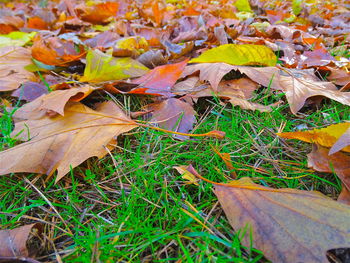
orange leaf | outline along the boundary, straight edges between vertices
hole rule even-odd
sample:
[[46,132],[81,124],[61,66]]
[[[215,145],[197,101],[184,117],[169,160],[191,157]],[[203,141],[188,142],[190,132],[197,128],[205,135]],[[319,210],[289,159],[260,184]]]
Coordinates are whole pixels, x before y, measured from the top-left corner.
[[100,3],[91,7],[87,7],[84,11],[85,13],[81,16],[82,20],[95,24],[99,24],[108,22],[108,20],[112,17],[116,16],[119,8],[119,3],[117,2],[107,2],[105,3]]
[[39,17],[32,17],[28,19],[27,23],[27,27],[30,28],[42,30],[44,30],[48,29],[48,24],[43,20]]

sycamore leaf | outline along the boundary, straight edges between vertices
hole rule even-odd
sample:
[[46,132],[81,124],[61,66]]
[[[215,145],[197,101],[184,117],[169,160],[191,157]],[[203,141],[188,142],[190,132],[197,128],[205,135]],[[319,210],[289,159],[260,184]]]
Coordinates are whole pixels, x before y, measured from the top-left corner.
[[33,39],[33,38],[36,34],[36,32],[27,33],[23,32],[15,31],[17,32],[12,32],[8,34],[4,35],[0,35],[0,47],[11,46],[23,46]]
[[[344,134],[346,135],[342,138],[346,138],[350,127],[350,122],[343,122],[345,123],[340,123],[333,125],[331,125],[325,128],[311,130],[291,132],[277,133],[277,135],[283,138],[290,139],[296,139],[310,143],[315,143],[328,148],[332,147]],[[340,147],[342,151],[350,152],[350,146],[345,144],[344,143],[344,148]],[[337,146],[335,150],[340,150]],[[330,154],[334,153],[336,151],[332,151]],[[342,141],[339,143],[343,146]]]
[[153,69],[143,76],[139,78],[132,81],[131,83],[140,85],[141,87],[133,90],[129,93],[142,93],[164,95],[169,94],[170,89],[174,85],[181,75],[186,65],[188,60],[183,61],[178,63],[159,66]]
[[15,112],[14,117],[22,119],[37,119],[45,115],[47,111],[52,111],[59,114],[63,116],[64,114],[64,108],[68,101],[73,101],[77,102],[81,100],[90,94],[95,88],[88,86],[82,86],[82,87],[59,90],[52,91],[51,93],[43,95],[31,102],[24,105],[19,109]]
[[[0,231],[0,257],[1,263],[5,261],[1,261],[7,258],[7,262],[19,262],[15,259],[21,258],[21,261],[27,257],[31,254],[32,255],[32,251],[29,252],[27,246],[27,242],[30,237],[30,233],[35,229],[37,230],[37,235],[41,235],[43,229],[41,224],[38,223],[26,225],[9,230],[5,229]],[[27,262],[27,259],[22,261]],[[38,261],[33,261],[35,260],[29,262],[36,262]]]
[[113,80],[117,80],[129,78],[138,77],[144,75],[149,69],[137,61],[132,59],[128,57],[118,58],[113,57],[98,50],[89,50],[86,57],[86,65],[84,75],[79,81],[86,82],[101,82]]
[[[215,192],[233,228],[238,229],[248,227],[248,231],[252,230],[252,234],[246,233],[242,241],[248,248],[251,244],[249,238],[253,238],[252,242],[256,248],[264,252],[265,256],[273,262],[293,263],[297,262],[320,263],[328,263],[326,252],[330,249],[350,246],[350,207],[335,201],[317,192],[311,192],[292,189],[274,189],[257,185],[248,178],[243,178],[228,185],[215,185]],[[239,185],[257,187],[257,190],[237,188]]]
[[4,47],[0,49],[0,91],[7,91],[16,89],[23,83],[31,80],[35,81],[35,76],[33,73],[26,70],[25,67],[32,64],[30,51],[22,47]]
[[320,172],[335,173],[341,180],[343,185],[342,190],[337,200],[344,203],[350,205],[350,156],[343,153],[339,152],[333,154],[329,154],[329,149],[316,144],[313,144],[312,152],[307,155],[308,159],[308,167]]
[[271,49],[265,46],[261,45],[244,44],[240,45],[234,44],[226,44],[203,52],[200,56],[191,60],[190,63],[216,63],[221,62],[233,65],[256,65],[271,66],[275,66],[277,62],[277,58]]
[[74,168],[90,157],[96,156],[100,158],[107,154],[106,146],[117,136],[134,128],[138,125],[126,116],[121,109],[111,102],[101,103],[95,111],[79,103],[69,103],[65,108],[65,116],[57,115],[52,118],[46,116],[37,120],[29,120],[17,123],[12,135],[17,135],[17,138],[23,140],[31,139],[31,140],[4,151],[0,153],[0,175],[18,172],[40,173],[50,175],[56,170],[58,170],[56,182],[70,171],[70,167]]
[[[165,100],[158,103],[154,103],[147,106],[147,109],[152,111],[152,115],[151,122],[155,122],[156,125],[164,129],[184,133],[188,133],[192,129],[195,122],[195,112],[193,108],[190,104],[183,101],[179,99],[171,98],[166,100]],[[188,137],[181,135],[175,135],[173,136],[179,139],[185,139]]]

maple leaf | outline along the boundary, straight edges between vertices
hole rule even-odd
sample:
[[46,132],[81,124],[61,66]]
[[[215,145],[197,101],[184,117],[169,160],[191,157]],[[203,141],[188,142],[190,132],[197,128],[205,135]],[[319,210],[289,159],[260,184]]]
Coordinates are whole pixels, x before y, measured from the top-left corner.
[[340,150],[350,152],[349,139],[349,134],[350,122],[346,122],[342,123],[331,125],[325,128],[302,131],[290,132],[281,133],[277,133],[277,135],[283,138],[290,139],[296,139],[307,142],[312,143],[316,143],[327,148],[334,147],[336,144],[335,148],[332,148],[329,154],[332,154]]
[[83,86],[81,87],[73,88],[61,90],[55,90],[48,94],[41,96],[37,98],[33,101],[24,105],[19,109],[15,112],[14,117],[22,119],[37,119],[45,115],[47,111],[51,111],[59,114],[64,116],[64,108],[68,101],[72,101],[77,102],[81,100],[90,94],[95,88],[88,86]]
[[[215,192],[233,228],[240,229],[248,226],[252,231],[252,235],[246,234],[242,241],[248,248],[252,241],[254,246],[263,252],[266,257],[274,262],[295,263],[293,262],[328,263],[326,255],[327,250],[334,248],[350,246],[350,207],[334,201],[318,192],[304,191],[293,189],[273,189],[255,184],[247,177],[225,185],[215,184]],[[248,239],[252,236],[253,240]],[[254,189],[246,189],[250,187]]]
[[64,175],[70,171],[70,167],[74,168],[90,157],[95,156],[100,158],[107,154],[106,146],[117,136],[134,128],[138,125],[126,116],[121,109],[111,102],[101,103],[95,111],[79,103],[69,103],[65,109],[65,117],[58,115],[52,118],[46,116],[37,120],[29,120],[17,123],[13,134],[18,136],[17,138],[23,140],[31,139],[31,140],[4,151],[0,153],[0,175],[16,172],[42,173],[50,175],[56,170],[58,170],[56,182],[60,180]]
[[16,89],[23,83],[27,81],[35,80],[35,76],[33,73],[26,70],[25,67],[32,64],[30,51],[24,48],[20,47],[4,47],[0,49],[0,91],[7,91]]

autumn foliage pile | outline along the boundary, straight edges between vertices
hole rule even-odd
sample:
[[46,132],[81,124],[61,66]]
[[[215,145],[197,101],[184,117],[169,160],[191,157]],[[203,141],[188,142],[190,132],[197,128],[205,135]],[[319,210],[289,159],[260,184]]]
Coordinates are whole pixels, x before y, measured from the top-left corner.
[[[319,105],[330,99],[342,103],[347,108],[350,104],[350,77],[349,72],[350,18],[349,5],[340,1],[295,0],[291,1],[240,0],[204,1],[189,1],[163,0],[92,2],[63,0],[31,3],[17,2],[2,3],[0,15],[0,89],[3,95],[2,104],[9,109],[18,101],[23,105],[13,115],[15,125],[12,136],[23,142],[0,152],[0,174],[23,173],[37,173],[55,177],[57,183],[72,169],[91,157],[101,158],[113,150],[120,135],[142,126],[170,133],[178,140],[190,140],[192,136],[225,137],[221,131],[209,131],[204,134],[190,134],[196,122],[196,103],[202,97],[216,97],[223,103],[253,111],[270,112],[287,103],[292,114],[300,116],[305,108],[316,110]],[[342,182],[343,188],[337,202],[319,193],[290,189],[275,189],[254,184],[248,177],[226,183],[209,182],[215,186],[215,192],[233,228],[238,230],[248,223],[252,226],[255,247],[263,251],[266,257],[274,262],[327,262],[326,252],[333,248],[350,247],[350,122],[344,122],[320,129],[277,134],[282,138],[301,140],[313,144],[313,150],[307,157],[310,168],[322,172],[335,173]],[[134,112],[124,112],[113,100],[96,102],[92,99],[96,93],[104,93],[110,97],[116,94],[151,98],[152,102]],[[281,98],[273,104],[263,105],[252,100],[261,89],[268,89]],[[206,180],[191,167],[178,166],[178,170],[194,182],[196,177]],[[0,250],[0,257],[28,256],[28,250],[19,255],[10,248]],[[0,235],[0,239],[10,240],[10,234]],[[22,240],[16,246],[25,247]]]

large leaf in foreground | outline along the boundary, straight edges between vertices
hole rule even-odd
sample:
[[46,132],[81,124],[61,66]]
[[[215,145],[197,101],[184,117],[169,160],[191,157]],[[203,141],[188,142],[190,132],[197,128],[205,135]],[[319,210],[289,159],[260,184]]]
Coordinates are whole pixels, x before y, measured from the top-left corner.
[[110,55],[104,53],[98,50],[89,50],[86,57],[86,65],[83,77],[79,81],[86,82],[101,82],[113,80],[117,80],[130,78],[142,76],[150,70],[142,64],[135,60],[129,57],[117,58]]
[[[318,192],[310,192],[292,189],[274,189],[254,184],[249,178],[243,178],[228,185],[215,185],[215,192],[233,228],[238,230],[247,226],[251,227],[254,247],[263,251],[266,257],[274,262],[279,262],[290,263],[301,262],[316,263],[329,262],[326,257],[326,251],[330,249],[350,246],[350,207],[346,205],[339,203],[325,196]],[[250,246],[249,239],[249,233],[246,233],[243,242],[246,246]],[[242,187],[248,187],[257,188],[256,190],[244,189]]]
[[34,80],[35,76],[33,73],[26,70],[25,66],[32,64],[30,51],[24,48],[20,47],[4,47],[0,49],[0,91],[7,91],[16,89],[23,83],[29,80]]
[[13,135],[17,134],[23,130],[18,139],[27,140],[29,135],[31,140],[17,146],[4,151],[0,153],[0,175],[16,172],[20,172],[41,173],[50,175],[56,170],[58,170],[56,181],[60,180],[64,175],[70,171],[70,166],[73,168],[92,156],[103,157],[107,152],[106,147],[115,137],[138,126],[123,113],[121,109],[111,102],[102,103],[95,111],[89,108],[80,103],[71,103],[66,106],[64,117],[59,115],[52,118],[46,117],[36,120],[30,120],[17,123]]
[[244,45],[230,44],[226,44],[215,48],[213,48],[204,52],[198,57],[191,60],[190,63],[214,63],[221,62],[233,65],[256,65],[271,66],[275,66],[277,62],[277,58],[273,51],[269,48],[265,46],[261,45],[243,44]]

